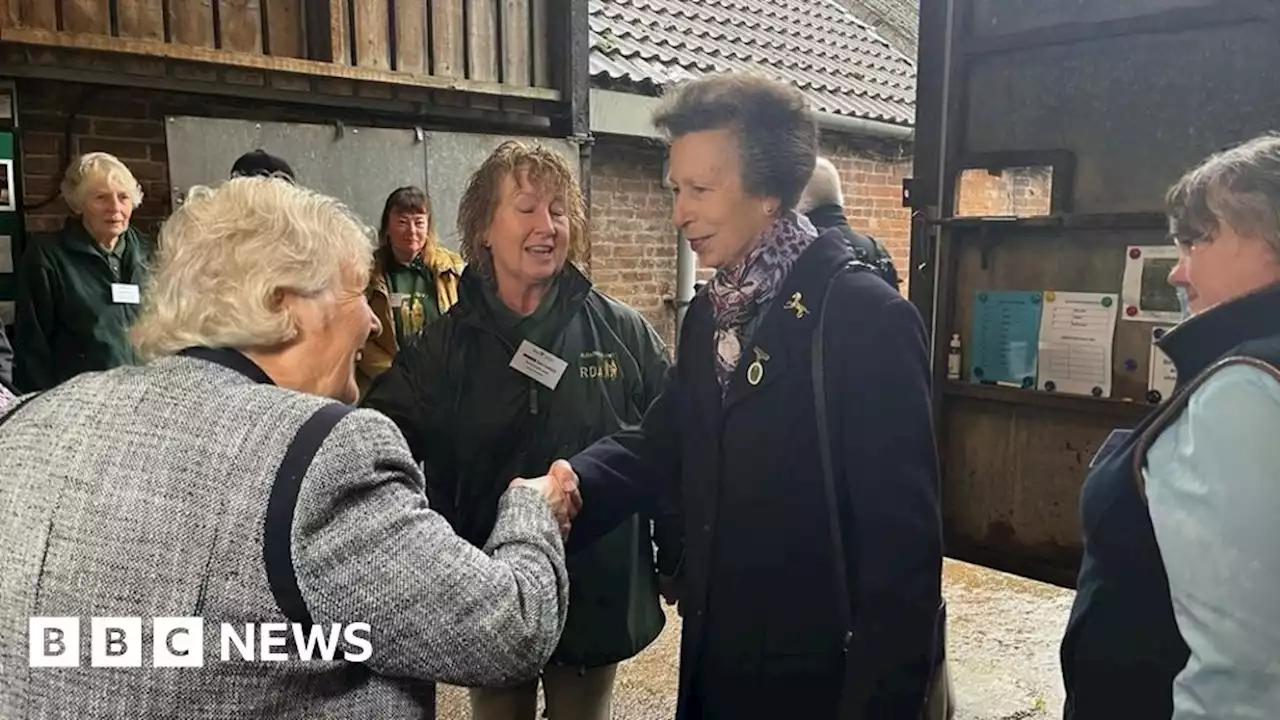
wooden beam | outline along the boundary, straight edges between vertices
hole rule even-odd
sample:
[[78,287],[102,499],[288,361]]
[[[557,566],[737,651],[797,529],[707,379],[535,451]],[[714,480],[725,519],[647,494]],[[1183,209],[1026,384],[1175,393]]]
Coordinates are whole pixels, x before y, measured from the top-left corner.
[[447,78],[461,78],[466,76],[466,64],[464,36],[464,23],[463,0],[432,0],[430,4],[431,10],[430,35],[431,33],[432,62],[431,75]]
[[237,52],[261,54],[263,50],[262,11],[260,0],[218,0],[221,45],[222,49]]
[[6,42],[166,58],[222,66],[291,73],[312,76],[381,83],[399,86],[419,87],[489,95],[506,96],[546,101],[559,101],[563,97],[557,89],[512,86],[499,83],[489,83],[354,67],[310,60],[231,53],[205,48],[119,39],[102,36],[73,34],[21,28],[4,33]]
[[164,42],[164,32],[163,0],[117,0],[118,35],[123,38]]
[[427,3],[423,0],[395,0],[396,59],[395,70],[415,74],[424,74],[428,73],[427,60],[426,23]]
[[[425,129],[456,130],[461,126],[472,132],[518,132],[549,137],[549,121],[546,116],[487,112],[462,105],[446,104],[428,97],[438,92],[455,97],[455,92],[403,86],[396,88],[399,98],[389,100],[357,95],[328,95],[312,90],[303,91],[274,88],[270,81],[281,76],[297,81],[297,75],[268,72],[268,87],[242,86],[229,83],[197,83],[171,77],[139,76],[116,70],[71,69],[75,62],[65,62],[71,54],[82,60],[89,51],[59,47],[51,53],[39,52],[43,59],[56,54],[58,62],[52,64],[11,62],[5,67],[6,74],[13,77],[158,90],[173,93],[195,92],[199,94],[263,100],[276,103],[283,102],[353,111],[353,118],[366,118],[370,112],[399,116],[406,127],[421,126]],[[346,117],[339,113],[331,117]],[[129,58],[115,58],[127,62]]]
[[530,85],[532,76],[530,51],[531,13],[530,0],[503,0],[501,16],[501,35],[502,81],[509,84]]
[[391,69],[389,0],[354,0],[354,11],[355,65],[362,67],[385,69]]
[[[563,9],[560,16],[566,28],[564,36],[567,47],[567,64],[564,68],[562,94],[569,100],[571,117],[570,130],[572,135],[586,137],[590,134],[589,108],[590,76],[589,65],[590,43],[589,17],[587,3],[579,0],[563,0],[559,5]],[[565,53],[563,46],[559,52]]]
[[466,76],[470,79],[487,82],[497,81],[499,77],[499,57],[498,0],[466,0],[466,41],[468,62]]

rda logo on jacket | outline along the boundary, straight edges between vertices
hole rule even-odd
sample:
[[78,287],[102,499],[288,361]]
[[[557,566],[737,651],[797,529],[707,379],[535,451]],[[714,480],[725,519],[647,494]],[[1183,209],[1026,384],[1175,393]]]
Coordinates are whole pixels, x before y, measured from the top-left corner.
[[[248,662],[319,661],[332,662],[339,656],[347,662],[364,662],[371,656],[370,627],[367,623],[307,627],[296,623],[222,623],[217,627],[218,657],[223,663],[235,660]],[[143,617],[94,617],[89,619],[89,666],[94,667],[143,667],[143,649],[150,646],[151,667],[203,667],[206,657],[205,623],[201,617],[158,617],[151,620],[149,638],[143,634]],[[29,667],[80,667],[82,660],[81,619],[77,617],[29,617]]]
[[580,378],[585,379],[597,379],[614,380],[621,376],[615,353],[606,353],[598,351],[583,352],[579,359]]

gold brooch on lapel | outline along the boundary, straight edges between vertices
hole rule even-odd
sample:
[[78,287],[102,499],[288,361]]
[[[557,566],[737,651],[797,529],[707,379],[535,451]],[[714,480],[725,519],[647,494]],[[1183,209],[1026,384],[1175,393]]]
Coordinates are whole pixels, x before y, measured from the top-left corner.
[[755,386],[759,384],[763,378],[764,368],[762,363],[769,360],[770,356],[760,348],[753,348],[756,358],[748,367],[747,372],[747,379],[750,385]]
[[793,310],[798,319],[802,318],[810,312],[802,303],[802,294],[796,291],[784,305],[784,309]]

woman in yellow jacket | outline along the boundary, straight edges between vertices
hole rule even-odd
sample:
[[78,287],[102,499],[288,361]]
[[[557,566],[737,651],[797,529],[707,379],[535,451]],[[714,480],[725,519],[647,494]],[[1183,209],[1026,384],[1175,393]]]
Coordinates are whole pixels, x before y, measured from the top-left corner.
[[369,285],[366,291],[372,309],[381,323],[381,331],[366,342],[358,363],[358,379],[362,395],[377,376],[391,367],[398,350],[456,303],[458,283],[464,264],[459,254],[440,246],[429,196],[419,187],[407,186],[396,189],[387,197],[382,214],[379,235],[382,245],[377,251]]

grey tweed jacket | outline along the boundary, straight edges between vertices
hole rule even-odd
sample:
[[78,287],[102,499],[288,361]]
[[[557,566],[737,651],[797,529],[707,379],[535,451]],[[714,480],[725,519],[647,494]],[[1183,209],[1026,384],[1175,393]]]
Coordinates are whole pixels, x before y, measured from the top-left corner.
[[[372,654],[365,663],[302,661],[290,642],[288,662],[221,661],[218,625],[287,621],[273,598],[262,557],[265,514],[276,469],[300,425],[327,401],[253,380],[249,374],[207,360],[181,356],[79,377],[17,406],[0,430],[0,718],[420,718],[433,708],[434,680],[475,687],[502,685],[533,677],[553,652],[565,620],[569,590],[562,543],[553,514],[536,490],[515,487],[503,496],[497,528],[482,551],[462,540],[427,504],[423,479],[395,425],[377,412],[356,409],[339,421],[318,452],[300,487],[291,534],[291,552],[300,594],[317,626],[369,622]],[[80,617],[81,664],[71,668],[28,667],[28,620],[30,616]],[[203,668],[153,668],[151,618],[201,616],[205,627]],[[142,668],[90,667],[90,617],[142,617]]]

